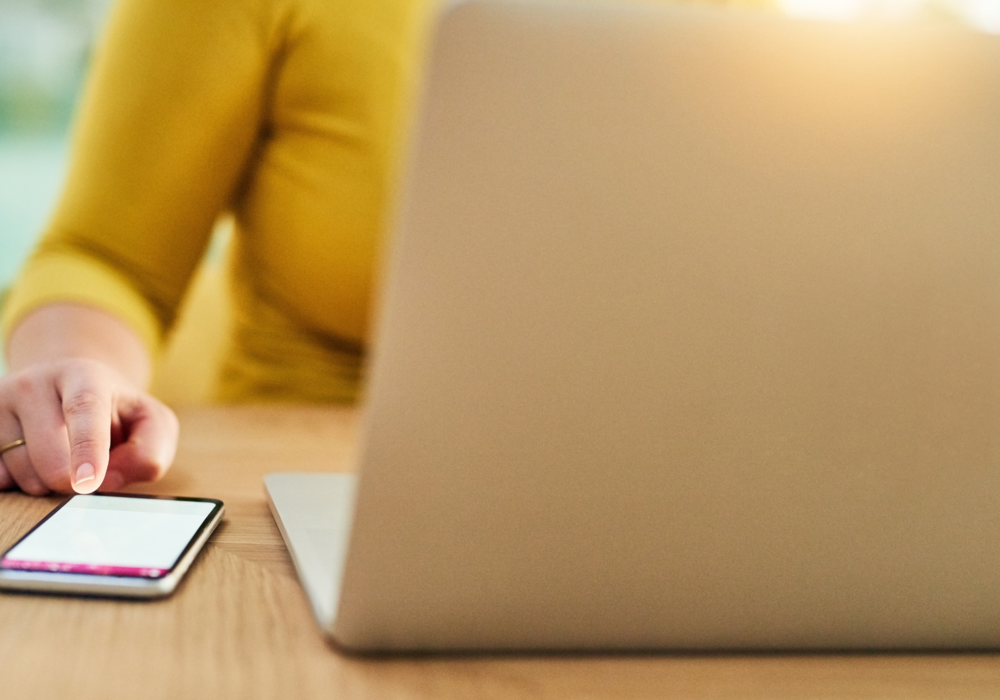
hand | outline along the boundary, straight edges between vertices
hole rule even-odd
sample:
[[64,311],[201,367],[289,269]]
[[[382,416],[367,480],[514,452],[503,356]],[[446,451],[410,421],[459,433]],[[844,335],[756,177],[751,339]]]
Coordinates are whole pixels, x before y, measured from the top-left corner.
[[166,472],[173,460],[178,436],[178,421],[171,410],[103,362],[85,359],[64,359],[34,364],[0,378],[0,447],[23,437],[25,443],[0,453],[0,490],[18,487],[31,495],[44,495],[52,491],[63,493],[91,493],[97,490],[112,491],[132,482],[157,480]]

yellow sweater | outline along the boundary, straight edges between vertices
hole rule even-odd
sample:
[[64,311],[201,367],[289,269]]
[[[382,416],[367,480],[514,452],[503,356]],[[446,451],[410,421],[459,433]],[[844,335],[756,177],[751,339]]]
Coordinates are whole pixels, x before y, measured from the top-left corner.
[[[50,226],[7,300],[1,324],[5,336],[29,310],[52,301],[75,301],[111,311],[136,329],[155,357],[159,355],[219,214],[230,211],[236,224],[227,267],[232,324],[214,399],[353,400],[358,389],[380,236],[384,230],[423,43],[436,0],[122,0],[114,12],[90,77],[77,122],[68,183]],[[768,0],[730,0],[730,4],[764,4]]]
[[135,328],[156,356],[176,316],[180,302],[220,212],[231,211],[236,225],[229,263],[235,325],[216,398],[225,399],[268,398],[350,400],[356,392],[376,260],[399,149],[432,0],[124,0],[115,9],[85,92],[75,132],[69,181],[51,223],[7,301],[2,322],[5,335],[28,310],[51,301],[76,301],[111,311]]

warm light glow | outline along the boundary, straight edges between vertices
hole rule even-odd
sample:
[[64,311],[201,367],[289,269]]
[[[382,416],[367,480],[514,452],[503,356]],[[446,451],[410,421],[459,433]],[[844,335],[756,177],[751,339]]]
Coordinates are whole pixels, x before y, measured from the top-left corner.
[[900,18],[929,16],[954,18],[982,31],[1000,34],[1000,0],[776,0],[781,9],[792,16],[837,21],[845,21],[869,17],[882,18]]
[[835,20],[848,20],[868,16],[905,16],[913,14],[917,7],[922,4],[922,0],[779,0],[780,6],[788,13],[797,16]]
[[958,13],[972,25],[987,32],[1000,34],[1000,0],[952,0],[951,4],[955,5]]

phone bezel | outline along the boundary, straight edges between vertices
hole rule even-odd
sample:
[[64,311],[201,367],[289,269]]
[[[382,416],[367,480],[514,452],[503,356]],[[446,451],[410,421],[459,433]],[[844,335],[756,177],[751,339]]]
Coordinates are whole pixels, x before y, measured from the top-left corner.
[[[78,572],[65,572],[8,568],[0,565],[0,590],[6,591],[149,599],[166,597],[173,592],[221,521],[226,508],[221,500],[208,498],[117,493],[98,493],[93,495],[137,499],[181,501],[211,503],[213,507],[192,536],[166,574],[157,578]],[[66,498],[0,555],[0,561],[72,500],[76,495]]]

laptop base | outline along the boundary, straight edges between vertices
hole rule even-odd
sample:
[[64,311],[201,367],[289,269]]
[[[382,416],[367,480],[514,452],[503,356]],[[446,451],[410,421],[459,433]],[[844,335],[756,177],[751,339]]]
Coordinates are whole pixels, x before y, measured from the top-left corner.
[[292,558],[320,626],[327,630],[332,627],[347,548],[356,483],[356,477],[350,474],[281,473],[266,475],[264,481],[270,509]]

